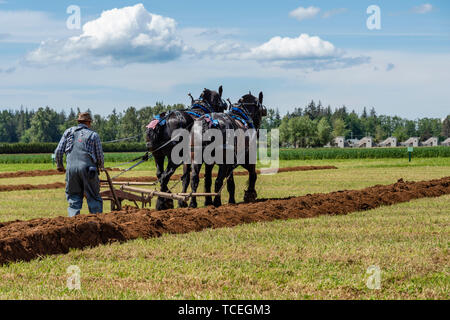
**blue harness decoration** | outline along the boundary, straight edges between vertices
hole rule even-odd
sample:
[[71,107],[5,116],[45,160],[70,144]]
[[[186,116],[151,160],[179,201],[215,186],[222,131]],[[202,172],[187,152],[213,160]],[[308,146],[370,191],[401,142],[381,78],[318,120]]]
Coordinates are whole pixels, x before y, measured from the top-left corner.
[[162,120],[160,116],[161,115],[157,115],[153,117],[155,118],[154,119],[159,121],[159,123],[158,124],[162,126],[166,124],[166,119],[164,118],[166,118],[165,116]]
[[205,112],[206,113],[210,113],[211,111],[207,109],[207,108],[200,104],[198,103],[196,103],[192,105],[192,109],[199,108]]
[[186,113],[188,113],[195,116],[195,117],[200,118],[201,116],[201,115],[193,111],[186,111]]
[[253,124],[252,122],[244,112],[238,108],[234,107],[233,106],[232,110],[239,113],[243,116],[243,118],[239,117],[239,116],[231,114],[230,116],[235,119],[238,120],[243,123],[246,127],[253,128],[254,128]]
[[213,119],[210,114],[205,114],[205,117],[208,122],[210,122],[210,124],[214,127],[220,126],[219,125],[219,121],[217,119]]

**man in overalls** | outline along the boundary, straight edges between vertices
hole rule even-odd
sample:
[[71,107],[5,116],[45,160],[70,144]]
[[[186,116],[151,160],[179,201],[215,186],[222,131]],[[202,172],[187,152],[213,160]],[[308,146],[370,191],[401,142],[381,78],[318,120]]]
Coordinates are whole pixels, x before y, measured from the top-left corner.
[[[104,159],[102,147],[99,136],[96,132],[91,129],[92,118],[88,112],[78,114],[78,126],[67,129],[64,133],[55,151],[56,157],[57,170],[61,172],[66,172],[66,197],[69,204],[68,211],[69,216],[73,217],[80,214],[82,207],[84,194],[86,196],[89,212],[93,214],[103,212],[103,202],[100,193],[99,169],[103,169]],[[63,154],[66,154],[67,171],[64,169],[63,160]]]

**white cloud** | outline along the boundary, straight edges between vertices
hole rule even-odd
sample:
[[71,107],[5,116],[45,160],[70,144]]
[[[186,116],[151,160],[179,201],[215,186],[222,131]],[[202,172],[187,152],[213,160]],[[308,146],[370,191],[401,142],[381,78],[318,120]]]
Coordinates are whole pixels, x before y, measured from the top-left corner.
[[320,12],[320,8],[319,8],[311,6],[307,8],[301,7],[300,7],[290,12],[289,15],[294,18],[300,21],[307,19],[313,18],[314,17]]
[[41,42],[40,47],[27,55],[26,62],[30,64],[45,65],[56,63],[87,62],[97,65],[103,65],[126,64],[136,62],[148,63],[169,61],[178,58],[183,50],[183,43],[176,34],[176,24],[175,20],[148,12],[141,3],[134,6],[104,11],[99,18],[86,23],[83,27],[81,35],[62,40],[53,40]]
[[195,60],[206,58],[225,61],[254,61],[265,65],[265,67],[275,67],[299,69],[319,71],[326,69],[336,69],[349,67],[370,62],[370,57],[363,56],[357,57],[351,57],[345,56],[344,52],[336,47],[330,42],[323,40],[319,37],[306,34],[302,34],[295,38],[277,36],[262,44],[252,46],[247,43],[243,44],[238,42],[225,40],[213,42],[209,47],[198,50],[194,49],[189,51],[191,57]]
[[324,18],[328,18],[332,16],[344,13],[348,11],[348,9],[346,8],[336,8],[338,9],[334,9],[324,12],[325,13],[321,16]]
[[421,14],[425,14],[432,11],[433,10],[433,6],[431,4],[427,3],[425,4],[421,4],[423,5],[413,7],[412,11],[415,13]]
[[234,55],[232,54],[227,55],[227,58],[235,58],[240,59],[255,60],[261,63],[268,64],[284,68],[297,68],[317,71],[327,69],[336,69],[349,67],[370,62],[370,58],[365,56],[355,57],[351,57],[345,56],[343,51],[337,48],[331,43],[316,36],[310,36],[307,34],[302,34],[296,38],[283,37],[275,37],[259,46],[252,48],[246,52],[239,53]]
[[301,34],[299,37],[295,38],[284,37],[284,38],[278,36],[271,39],[267,42],[257,47],[252,48],[248,56],[257,60],[292,60],[316,58],[330,57],[338,55],[338,51],[332,43],[323,40],[316,36],[310,36],[307,34]]

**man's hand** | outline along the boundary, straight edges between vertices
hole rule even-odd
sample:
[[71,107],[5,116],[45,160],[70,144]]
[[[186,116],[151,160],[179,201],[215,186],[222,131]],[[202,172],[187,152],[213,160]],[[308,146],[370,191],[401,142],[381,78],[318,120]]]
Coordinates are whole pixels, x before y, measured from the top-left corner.
[[57,167],[57,171],[60,172],[65,173],[66,171],[64,167]]

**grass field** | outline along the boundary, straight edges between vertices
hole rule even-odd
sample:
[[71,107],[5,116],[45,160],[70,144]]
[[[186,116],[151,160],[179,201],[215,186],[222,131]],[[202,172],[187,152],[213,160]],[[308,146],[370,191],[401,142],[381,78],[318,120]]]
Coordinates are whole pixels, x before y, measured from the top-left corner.
[[[66,255],[46,257],[26,263],[19,262],[0,267],[0,298],[37,298],[74,299],[85,298],[120,299],[201,298],[248,299],[314,299],[337,298],[347,299],[364,298],[449,299],[450,286],[449,267],[450,219],[450,195],[434,199],[423,199],[388,207],[341,216],[260,223],[182,235],[165,235],[160,238],[108,245],[85,250],[74,250]],[[450,158],[434,158],[430,159],[416,159],[409,163],[403,159],[295,161],[281,161],[281,166],[314,165],[336,165],[339,170],[292,172],[269,176],[259,176],[257,187],[259,197],[282,197],[349,189],[358,189],[368,186],[393,183],[400,178],[407,180],[427,180],[450,175]],[[0,221],[66,215],[66,203],[63,190],[53,190],[0,193]],[[69,291],[66,287],[66,268],[75,264],[81,268],[81,291]],[[0,184],[38,184],[64,180],[63,176],[1,179]],[[371,290],[366,287],[367,269],[371,264],[381,268],[381,290]],[[49,169],[51,165],[12,165],[1,164],[0,172],[20,170]],[[153,163],[148,163],[128,176],[154,175]],[[247,177],[236,177],[238,200],[241,200]]]
[[[285,160],[307,160],[366,159],[381,159],[385,158],[408,159],[407,147],[397,147],[395,148],[306,148],[284,149],[279,149],[279,158]],[[6,144],[7,148],[2,151],[2,144],[0,144],[0,163],[7,164],[27,164],[52,163],[52,151],[56,148],[56,144],[50,148],[44,148],[46,153],[17,153],[12,149],[9,148],[15,144],[10,145]],[[450,158],[450,147],[446,146],[439,146],[435,147],[414,147],[413,158],[440,158],[445,157]],[[105,162],[125,162],[129,160],[143,155],[146,149],[143,143],[137,150],[141,150],[138,152],[111,152],[112,145],[105,149]],[[28,147],[25,143],[22,147]],[[35,147],[31,146],[32,150]],[[119,150],[122,147],[118,146]]]

